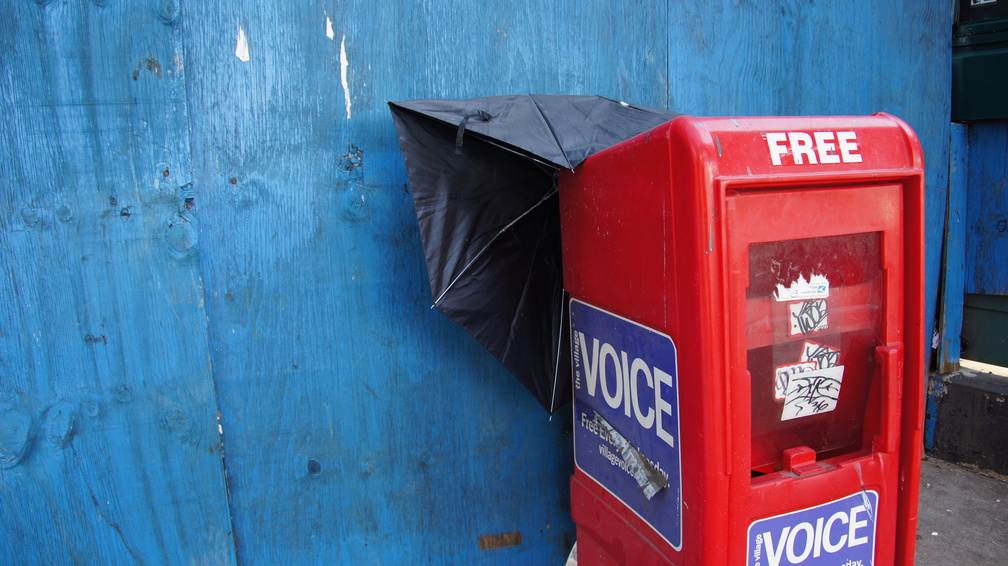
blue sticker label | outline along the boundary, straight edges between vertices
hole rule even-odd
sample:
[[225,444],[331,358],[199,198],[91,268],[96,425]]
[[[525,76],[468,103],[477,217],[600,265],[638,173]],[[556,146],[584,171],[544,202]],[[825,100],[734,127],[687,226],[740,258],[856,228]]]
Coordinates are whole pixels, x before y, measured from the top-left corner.
[[878,494],[873,491],[863,491],[844,498],[814,507],[755,521],[750,526],[748,534],[748,552],[747,565],[755,566],[872,566],[874,562]]
[[[577,300],[571,300],[570,311],[572,331],[572,361],[574,376],[575,460],[577,467],[600,484],[652,527],[677,551],[682,547],[682,502],[676,348],[670,336]],[[667,485],[654,492],[653,485],[644,490],[635,477],[641,471],[636,463],[623,457],[622,452],[627,443],[645,459],[652,475],[656,472],[667,479]],[[609,424],[600,426],[596,415]]]

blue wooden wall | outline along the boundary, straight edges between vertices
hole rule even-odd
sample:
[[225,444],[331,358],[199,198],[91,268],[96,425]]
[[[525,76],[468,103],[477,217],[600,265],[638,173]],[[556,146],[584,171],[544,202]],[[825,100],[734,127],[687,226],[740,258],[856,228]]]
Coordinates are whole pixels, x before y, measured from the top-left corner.
[[[942,374],[958,371],[961,353],[975,360],[993,355],[985,345],[966,353],[960,351],[961,342],[967,335],[980,331],[974,311],[973,327],[963,334],[964,294],[1008,296],[1008,171],[1008,121],[994,121],[985,123],[953,124],[950,148],[950,175],[940,301],[939,324],[940,344],[937,370]],[[990,345],[997,349],[996,341]],[[982,323],[985,329],[990,323]]]
[[968,178],[965,199],[965,271],[964,292],[971,294],[1008,295],[1008,121],[971,124],[968,130]]
[[[460,98],[520,92],[593,93],[697,115],[893,113],[907,120],[921,138],[927,163],[929,320],[933,316],[948,175],[951,9],[947,2],[703,2],[533,1],[497,3],[418,1],[207,2],[98,0],[4,0],[0,5],[0,233],[4,274],[0,282],[0,563],[431,564],[561,564],[574,538],[566,482],[572,466],[569,426],[562,414],[552,419],[477,343],[430,306],[431,300],[404,169],[385,101],[426,97]],[[521,532],[521,545],[481,551],[479,536]]]
[[6,0],[0,8],[0,129],[0,235],[3,250],[0,304],[0,564],[229,562],[234,556],[217,415],[196,207],[187,200],[195,193],[186,98],[185,50],[182,30],[151,3]]

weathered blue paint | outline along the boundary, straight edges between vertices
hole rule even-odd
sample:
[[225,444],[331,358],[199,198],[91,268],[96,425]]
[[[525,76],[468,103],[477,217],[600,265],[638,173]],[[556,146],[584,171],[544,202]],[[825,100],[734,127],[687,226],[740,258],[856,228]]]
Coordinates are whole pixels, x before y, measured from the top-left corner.
[[[922,138],[928,175],[928,303],[935,304],[948,170],[950,8],[935,2],[814,3],[782,0],[769,6],[724,1],[705,4],[531,1],[510,3],[315,1],[307,3],[48,1],[10,0],[0,10],[0,85],[4,115],[2,151],[4,267],[0,313],[0,404],[11,439],[30,429],[31,446],[13,467],[0,466],[0,558],[9,562],[25,548],[40,548],[37,562],[95,561],[160,563],[535,564],[561,563],[573,540],[566,481],[572,465],[569,426],[562,414],[551,420],[489,354],[430,305],[429,290],[404,170],[385,101],[423,97],[466,97],[523,92],[599,94],[695,114],[829,114],[890,112],[905,118]],[[519,546],[480,551],[477,537],[519,531]],[[227,485],[222,474],[214,407],[220,411]],[[236,57],[240,29],[247,42],[248,61]],[[83,465],[66,465],[68,452],[77,454]]]
[[[969,169],[968,125],[954,122],[951,126],[950,147],[948,201],[947,206],[938,332],[940,337],[938,349],[938,371],[942,374],[959,370],[960,350],[960,340],[962,325],[964,286],[966,231],[964,218],[967,214],[967,200]],[[933,427],[925,429],[925,437],[933,436]],[[934,438],[926,438],[926,444],[930,447]]]
[[938,416],[941,403],[947,391],[947,379],[953,374],[929,374],[927,377],[927,390],[925,402],[925,416],[923,436],[924,440],[924,449],[930,452],[933,449],[937,427]]
[[0,6],[0,169],[2,272],[0,298],[0,564],[234,563],[234,558],[216,416],[194,211],[186,206],[191,180],[182,37],[171,12],[157,12],[155,2],[40,2],[16,0]]
[[971,124],[969,132],[969,166],[966,245],[965,293],[976,294],[1008,295],[1008,188],[1008,121]]
[[[334,3],[297,11],[281,5],[239,11],[211,6],[191,8],[186,45],[202,246],[219,252],[202,255],[239,560],[252,563],[305,562],[324,556],[345,564],[387,564],[410,560],[465,564],[560,563],[574,541],[566,487],[572,468],[568,418],[562,414],[551,421],[499,364],[431,305],[412,203],[385,100],[430,96],[461,97],[508,92],[605,91],[622,84],[627,97],[662,106],[666,96],[640,77],[661,77],[665,61],[647,57],[648,43],[631,33],[646,29],[663,54],[656,7],[634,10],[615,27],[626,40],[611,40],[615,4],[591,11],[566,5],[500,5],[495,15],[472,4]],[[479,536],[521,531],[522,545],[480,551]],[[250,61],[243,63],[233,55],[239,26],[248,40]],[[341,49],[347,62],[348,112],[341,75]]]

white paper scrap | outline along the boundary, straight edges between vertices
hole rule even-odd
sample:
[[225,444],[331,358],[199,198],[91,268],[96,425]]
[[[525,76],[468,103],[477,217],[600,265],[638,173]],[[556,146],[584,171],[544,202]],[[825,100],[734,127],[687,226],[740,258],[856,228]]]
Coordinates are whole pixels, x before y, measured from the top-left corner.
[[828,329],[828,301],[824,299],[812,299],[789,304],[790,319],[790,336],[806,335],[815,332]]
[[819,275],[813,274],[808,281],[802,275],[788,287],[779,283],[773,297],[779,302],[813,299],[824,299],[829,297],[829,280],[823,275]]
[[779,401],[784,401],[787,393],[790,376],[797,373],[801,373],[818,369],[818,364],[815,362],[803,362],[800,363],[782,366],[775,368],[775,399]]
[[844,370],[843,365],[794,374],[790,376],[781,420],[783,421],[820,414],[832,411],[836,408],[841,388]]
[[816,362],[819,368],[833,367],[838,365],[841,350],[832,348],[826,345],[820,344],[810,341],[805,341],[803,344],[799,362]]

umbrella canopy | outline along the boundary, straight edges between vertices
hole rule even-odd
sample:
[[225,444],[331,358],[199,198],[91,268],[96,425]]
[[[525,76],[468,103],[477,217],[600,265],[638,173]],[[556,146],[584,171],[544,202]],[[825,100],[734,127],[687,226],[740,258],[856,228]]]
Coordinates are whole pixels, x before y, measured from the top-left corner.
[[550,414],[570,399],[569,323],[561,276],[559,201],[557,197],[557,174],[560,168],[574,168],[590,155],[675,118],[676,113],[626,104],[597,96],[515,95],[463,100],[423,100],[389,103],[404,157],[423,243],[434,304],[486,346],[533,394]]

